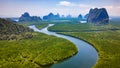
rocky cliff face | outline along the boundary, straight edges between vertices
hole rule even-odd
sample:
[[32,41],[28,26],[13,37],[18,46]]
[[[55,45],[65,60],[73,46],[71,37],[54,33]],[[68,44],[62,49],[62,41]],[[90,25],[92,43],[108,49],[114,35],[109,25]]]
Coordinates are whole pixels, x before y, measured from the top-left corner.
[[109,17],[107,12],[105,8],[99,8],[101,9],[96,8],[94,9],[90,9],[89,14],[87,21],[87,22],[97,24],[108,24],[109,22]]
[[42,19],[40,17],[34,16],[30,16],[28,12],[25,12],[24,15],[23,13],[19,19],[19,22],[38,22]]
[[85,20],[87,20],[89,15],[90,14],[86,14],[84,17]]
[[[29,33],[33,32],[33,30],[28,28],[29,27],[24,27],[24,26],[13,23],[12,22],[7,20],[8,19],[4,19],[0,18],[0,40],[5,40],[16,39],[20,38],[18,39],[22,38],[29,38],[33,36],[30,34],[25,34],[28,32]],[[28,37],[28,36],[29,36],[30,37]]]

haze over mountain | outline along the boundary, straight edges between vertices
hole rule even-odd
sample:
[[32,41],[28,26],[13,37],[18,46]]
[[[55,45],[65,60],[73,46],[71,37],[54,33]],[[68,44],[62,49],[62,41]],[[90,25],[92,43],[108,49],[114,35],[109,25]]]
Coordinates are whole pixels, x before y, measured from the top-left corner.
[[42,19],[40,17],[34,16],[29,16],[31,15],[27,12],[24,13],[24,15],[23,13],[19,19],[19,22],[38,22]]
[[0,8],[1,12],[0,10],[0,17],[20,17],[21,14],[25,12],[29,12],[31,15],[32,16],[43,16],[50,13],[51,12],[55,14],[59,13],[59,14],[67,16],[69,14],[70,14],[75,17],[76,17],[80,14],[84,15],[88,13],[89,11],[89,9],[99,7],[106,8],[108,12],[109,15],[110,13],[110,16],[120,16],[120,0],[98,0],[100,1],[96,0],[76,0],[78,1],[72,0],[51,0],[53,1],[49,0],[0,0],[0,6],[1,4]]
[[49,13],[48,15],[43,16],[43,19],[46,20],[50,20],[59,19],[60,17],[59,13],[58,12],[55,16],[53,13]]
[[83,18],[84,17],[80,14],[78,17],[79,20],[82,20]]

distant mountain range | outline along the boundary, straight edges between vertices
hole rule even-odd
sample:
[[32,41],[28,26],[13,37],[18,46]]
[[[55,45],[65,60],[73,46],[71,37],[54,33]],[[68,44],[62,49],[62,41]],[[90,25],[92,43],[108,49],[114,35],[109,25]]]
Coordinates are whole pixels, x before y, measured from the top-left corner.
[[[85,22],[85,19],[88,23],[101,24],[108,24],[109,22],[109,16],[105,8],[99,8],[101,9],[96,8],[94,9],[90,9],[89,13],[84,16],[81,15],[83,14],[79,14],[77,18],[75,19],[80,21],[84,20]],[[18,22],[40,22],[42,19],[40,17],[36,16],[29,16],[31,15],[27,12],[25,12],[25,13],[21,15],[21,16],[18,20]],[[70,14],[65,17],[63,14],[61,17],[59,13],[56,14],[56,15],[52,13],[48,13],[50,14],[43,16],[43,20],[62,20],[66,19],[64,20],[68,19],[69,20],[73,18]],[[17,22],[17,19],[13,19],[16,20]]]
[[43,20],[51,20],[60,19],[60,17],[59,13],[55,15],[52,13],[47,14],[49,15],[43,16]]
[[[15,18],[11,18],[14,20],[21,22],[38,22],[42,20],[40,17],[36,16],[29,16],[31,15],[27,12],[25,12],[25,13],[21,15],[21,16],[18,20]],[[69,19],[73,18],[70,14],[65,17],[63,14],[61,17],[59,13],[56,14],[56,15],[52,13],[48,13],[50,14],[43,16],[43,20],[54,20],[65,19]],[[84,19],[87,18],[87,16],[84,18],[84,17],[80,14],[78,17],[79,20],[83,20],[82,19],[85,18]],[[80,17],[80,15],[81,15],[81,16]]]
[[40,22],[38,21],[43,20],[39,17],[35,16],[30,16],[28,12],[24,12],[26,13],[22,14],[18,21],[21,22]]

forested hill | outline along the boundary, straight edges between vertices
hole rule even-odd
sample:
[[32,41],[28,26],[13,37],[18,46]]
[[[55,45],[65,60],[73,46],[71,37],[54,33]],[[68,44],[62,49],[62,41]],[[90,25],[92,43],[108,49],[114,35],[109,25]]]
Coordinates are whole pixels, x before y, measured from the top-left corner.
[[29,33],[33,32],[33,30],[28,28],[29,27],[25,27],[21,25],[16,24],[6,19],[4,19],[0,18],[0,40],[10,40],[19,39],[32,37],[33,36]]

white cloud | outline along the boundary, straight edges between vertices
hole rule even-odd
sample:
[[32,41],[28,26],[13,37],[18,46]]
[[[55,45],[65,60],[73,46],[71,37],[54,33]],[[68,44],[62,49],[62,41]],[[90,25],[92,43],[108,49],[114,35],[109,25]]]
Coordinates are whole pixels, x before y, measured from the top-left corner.
[[71,6],[83,8],[89,8],[94,6],[83,4],[79,4],[73,3],[66,1],[61,1],[56,5],[67,6]]
[[74,6],[74,4],[70,2],[66,1],[60,1],[59,4],[56,5],[68,6]]

